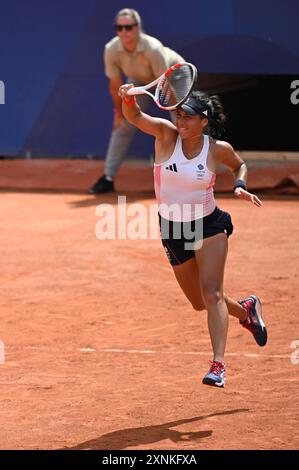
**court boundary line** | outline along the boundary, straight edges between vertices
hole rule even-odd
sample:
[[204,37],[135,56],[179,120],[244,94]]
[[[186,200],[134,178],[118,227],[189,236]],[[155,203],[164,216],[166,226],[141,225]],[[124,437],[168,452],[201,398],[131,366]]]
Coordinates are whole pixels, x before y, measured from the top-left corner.
[[[142,349],[111,348],[106,348],[98,349],[90,347],[80,348],[68,348],[64,349],[49,347],[26,346],[22,347],[6,346],[6,354],[10,350],[18,350],[16,349],[25,350],[50,351],[59,352],[67,352],[74,351],[72,352],[94,353],[99,353],[97,354],[105,353],[128,354],[153,355],[166,355],[207,356],[211,356],[212,352],[204,351],[168,351],[164,350]],[[292,354],[274,354],[252,353],[240,353],[228,352],[224,355],[230,357],[235,357],[258,358],[258,357],[271,358],[287,359],[292,357]]]

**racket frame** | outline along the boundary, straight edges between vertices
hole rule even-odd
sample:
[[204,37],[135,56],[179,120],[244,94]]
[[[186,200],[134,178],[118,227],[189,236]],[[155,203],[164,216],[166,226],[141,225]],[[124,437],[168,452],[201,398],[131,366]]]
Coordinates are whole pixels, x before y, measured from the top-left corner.
[[[144,86],[134,87],[130,88],[127,93],[129,95],[137,95],[146,94],[150,96],[155,102],[157,106],[161,109],[170,111],[176,109],[182,105],[188,98],[193,89],[194,85],[197,80],[197,69],[193,64],[185,62],[186,63],[177,63],[172,66],[158,78],[148,84]],[[147,91],[155,86],[157,90],[158,84],[166,77],[172,72],[176,69],[181,67],[187,65],[192,69],[193,73],[192,85],[190,86],[190,90],[184,98],[174,105],[170,106],[164,106],[160,104],[158,98],[157,100],[156,93],[154,96],[151,92]]]

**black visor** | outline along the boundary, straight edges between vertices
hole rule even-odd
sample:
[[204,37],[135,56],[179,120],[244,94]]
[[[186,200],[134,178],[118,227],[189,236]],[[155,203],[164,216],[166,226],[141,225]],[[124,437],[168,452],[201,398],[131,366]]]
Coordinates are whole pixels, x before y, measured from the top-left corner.
[[195,99],[191,97],[184,103],[181,107],[185,113],[186,112],[189,115],[194,115],[199,114],[205,117],[208,117],[208,109],[206,105],[207,104],[202,103]]

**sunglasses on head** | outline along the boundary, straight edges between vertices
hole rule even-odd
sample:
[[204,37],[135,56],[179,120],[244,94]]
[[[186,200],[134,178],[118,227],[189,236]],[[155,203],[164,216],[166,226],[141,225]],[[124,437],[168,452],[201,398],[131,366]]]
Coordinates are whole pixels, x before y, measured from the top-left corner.
[[137,23],[133,23],[135,24],[120,25],[116,24],[115,26],[115,30],[118,32],[123,30],[127,31],[131,31],[136,25],[137,27]]

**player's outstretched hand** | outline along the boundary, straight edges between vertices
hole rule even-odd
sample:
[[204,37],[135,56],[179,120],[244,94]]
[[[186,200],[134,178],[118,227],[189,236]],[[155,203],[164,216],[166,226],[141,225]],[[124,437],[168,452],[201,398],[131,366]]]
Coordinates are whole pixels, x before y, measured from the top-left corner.
[[260,199],[254,194],[252,194],[242,188],[239,187],[235,189],[234,194],[239,198],[250,202],[254,204],[255,206],[260,207],[262,206],[262,203]]

